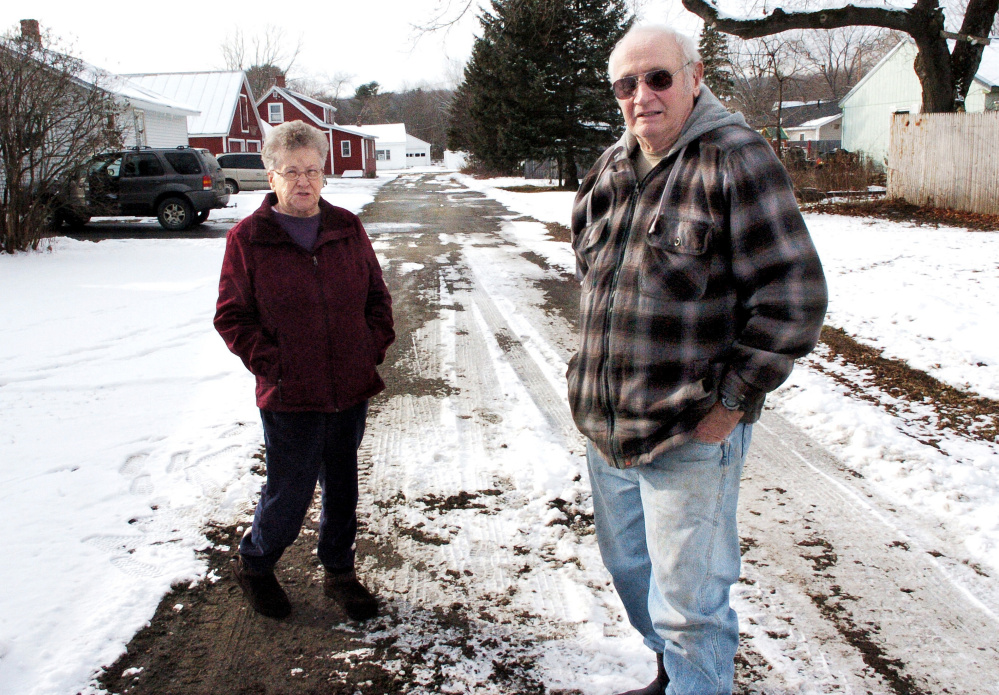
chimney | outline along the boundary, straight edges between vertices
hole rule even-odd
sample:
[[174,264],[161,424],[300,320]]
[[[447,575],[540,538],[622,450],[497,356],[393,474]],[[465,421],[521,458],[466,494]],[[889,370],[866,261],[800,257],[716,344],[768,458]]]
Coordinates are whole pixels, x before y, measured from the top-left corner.
[[275,77],[275,85],[281,88],[285,88],[286,84],[285,75],[282,73],[278,73]]
[[21,30],[21,35],[22,39],[41,45],[41,39],[39,22],[34,19],[25,19],[20,20]]

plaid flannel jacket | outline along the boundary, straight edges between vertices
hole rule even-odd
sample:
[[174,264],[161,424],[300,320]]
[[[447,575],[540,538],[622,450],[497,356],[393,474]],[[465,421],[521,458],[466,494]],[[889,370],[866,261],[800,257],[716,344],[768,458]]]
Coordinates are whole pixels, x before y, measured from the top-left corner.
[[[638,182],[629,156],[638,144],[630,133],[606,151],[586,176],[574,203],[571,234],[581,288],[580,345],[567,370],[569,399],[575,423],[615,467],[647,464],[665,450],[687,441],[699,421],[721,397],[740,403],[745,423],[758,420],[766,396],[790,375],[794,359],[810,352],[817,342],[828,297],[821,265],[797,205],[789,177],[769,145],[759,134],[730,120],[680,143],[643,181]],[[706,89],[699,99],[703,108],[723,108]]]

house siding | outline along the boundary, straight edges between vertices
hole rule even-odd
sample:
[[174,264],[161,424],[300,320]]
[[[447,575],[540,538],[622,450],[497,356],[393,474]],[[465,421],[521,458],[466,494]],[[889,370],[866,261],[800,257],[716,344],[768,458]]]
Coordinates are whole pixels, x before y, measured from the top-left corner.
[[146,118],[147,144],[151,147],[168,147],[185,146],[189,144],[187,121],[186,116],[153,112],[146,110]]
[[[243,142],[244,146],[242,150],[227,149],[222,151],[259,151],[263,139],[263,135],[256,107],[245,82],[241,87],[235,110],[230,125],[228,136],[230,140],[238,140]],[[257,143],[256,150],[251,150],[248,143]],[[242,105],[245,104],[245,113]]]
[[854,152],[862,152],[878,163],[884,163],[888,152],[892,115],[899,111],[919,112],[921,105],[921,85],[913,67],[916,51],[915,45],[906,41],[874,72],[870,74],[869,79],[841,103],[843,109],[842,148]]
[[[362,137],[333,130],[332,134],[333,146],[332,150],[336,174],[342,174],[345,170],[364,171],[364,163],[365,155],[362,151]],[[344,141],[350,142],[350,157],[344,157],[342,153],[342,145]]]
[[214,156],[225,152],[225,138],[219,136],[201,137],[193,136],[189,138],[189,143],[191,147],[208,149]]

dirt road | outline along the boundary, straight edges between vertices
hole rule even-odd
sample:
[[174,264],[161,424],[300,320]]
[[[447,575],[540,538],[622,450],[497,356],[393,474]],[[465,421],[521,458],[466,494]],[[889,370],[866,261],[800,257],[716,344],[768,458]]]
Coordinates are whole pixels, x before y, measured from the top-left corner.
[[[581,439],[572,426],[564,398],[563,367],[573,349],[576,300],[567,251],[544,228],[438,175],[412,174],[388,183],[361,216],[382,260],[393,297],[399,338],[383,371],[389,389],[374,401],[362,450],[359,569],[383,598],[384,616],[363,625],[353,623],[322,598],[313,520],[282,562],[279,575],[296,607],[291,618],[277,623],[248,611],[226,567],[243,527],[211,529],[210,582],[174,591],[101,680],[108,692],[141,694],[262,693],[612,693],[645,684],[652,663],[625,621],[596,551]],[[960,555],[960,541],[929,521],[893,507],[785,420],[768,411],[756,430],[740,503],[745,571],[733,597],[742,619],[743,641],[738,661],[738,693],[999,693],[999,581]]]

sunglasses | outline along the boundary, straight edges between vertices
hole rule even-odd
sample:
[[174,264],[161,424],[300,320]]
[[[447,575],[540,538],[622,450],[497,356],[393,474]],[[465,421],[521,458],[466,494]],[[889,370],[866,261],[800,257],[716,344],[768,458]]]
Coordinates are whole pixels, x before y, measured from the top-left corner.
[[644,82],[652,90],[656,92],[668,91],[673,83],[673,76],[692,63],[694,61],[689,61],[673,72],[663,69],[658,69],[644,74],[623,77],[613,82],[613,91],[617,99],[623,100],[633,97],[637,91],[639,82]]

